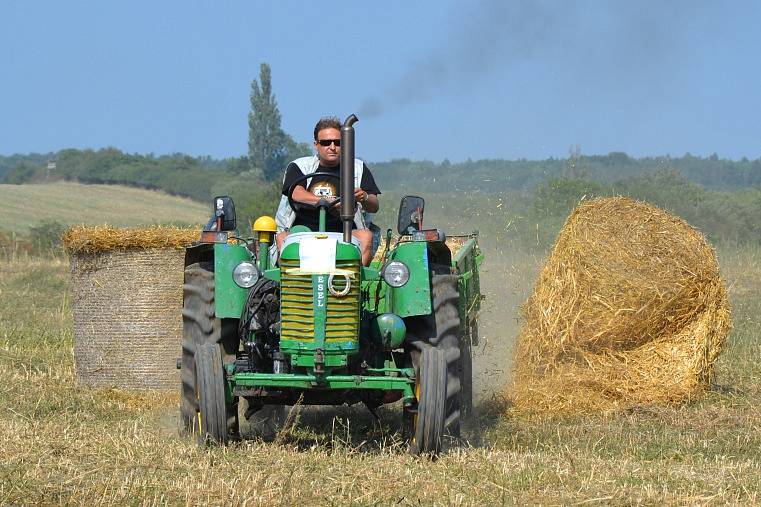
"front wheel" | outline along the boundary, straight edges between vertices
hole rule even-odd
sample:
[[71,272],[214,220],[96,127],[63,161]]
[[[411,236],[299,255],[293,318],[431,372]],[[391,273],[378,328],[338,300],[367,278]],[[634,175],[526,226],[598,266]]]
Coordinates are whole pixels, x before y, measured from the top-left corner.
[[196,388],[196,395],[198,410],[194,423],[194,432],[201,444],[213,443],[226,444],[229,439],[225,398],[225,378],[220,347],[212,342],[197,346],[195,354]]
[[427,347],[422,350],[419,357],[419,366],[416,373],[415,393],[417,400],[417,408],[415,413],[411,411],[405,414],[410,436],[410,452],[415,455],[424,454],[437,455],[441,450],[445,426],[447,398],[447,365],[446,356],[443,350]]

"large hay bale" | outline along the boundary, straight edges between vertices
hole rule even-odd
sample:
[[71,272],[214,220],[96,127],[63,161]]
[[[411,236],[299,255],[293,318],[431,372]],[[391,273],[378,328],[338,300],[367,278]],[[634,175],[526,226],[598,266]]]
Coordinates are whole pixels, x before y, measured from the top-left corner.
[[515,409],[532,412],[563,412],[622,409],[641,404],[685,402],[702,393],[710,382],[714,363],[731,328],[729,303],[714,251],[702,235],[682,220],[648,204],[620,197],[593,200],[577,207],[566,221],[532,294],[523,308],[524,323],[518,339],[512,396]]
[[117,229],[109,227],[75,227],[64,234],[64,243],[71,257],[71,267],[75,342],[74,351],[77,378],[80,383],[93,387],[172,389],[179,385],[179,377],[175,365],[179,356],[182,330],[182,296],[184,247],[198,238],[198,230],[158,227],[139,229]]

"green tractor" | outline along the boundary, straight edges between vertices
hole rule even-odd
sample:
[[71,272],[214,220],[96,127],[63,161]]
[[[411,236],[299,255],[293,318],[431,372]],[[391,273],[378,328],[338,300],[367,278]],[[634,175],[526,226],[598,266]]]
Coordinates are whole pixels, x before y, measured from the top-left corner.
[[324,232],[324,217],[336,202],[320,201],[320,230],[314,232],[296,225],[286,238],[277,265],[270,256],[275,228],[273,218],[261,217],[254,222],[254,238],[242,239],[236,229],[234,205],[228,197],[214,198],[214,215],[196,243],[185,251],[182,357],[177,363],[181,371],[181,425],[201,442],[224,444],[238,436],[242,419],[262,436],[273,436],[289,405],[339,405],[363,402],[370,409],[401,400],[403,429],[413,454],[438,453],[447,434],[456,438],[471,421],[473,411],[471,347],[477,344],[477,313],[480,306],[479,267],[483,259],[475,234],[447,238],[439,229],[423,229],[424,200],[410,195],[401,200],[396,240],[388,229],[383,248],[369,267],[362,266],[357,241],[352,242],[354,133],[352,114],[341,127],[341,182],[343,233]]

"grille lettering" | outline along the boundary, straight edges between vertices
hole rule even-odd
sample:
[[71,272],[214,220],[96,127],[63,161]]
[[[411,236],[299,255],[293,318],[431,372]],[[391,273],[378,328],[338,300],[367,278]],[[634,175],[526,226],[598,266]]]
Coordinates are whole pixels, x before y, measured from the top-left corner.
[[317,307],[324,307],[325,303],[325,276],[317,276]]

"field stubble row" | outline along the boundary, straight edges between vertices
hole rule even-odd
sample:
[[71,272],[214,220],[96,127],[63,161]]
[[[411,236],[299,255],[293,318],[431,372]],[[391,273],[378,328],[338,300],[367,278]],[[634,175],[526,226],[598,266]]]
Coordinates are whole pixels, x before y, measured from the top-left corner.
[[0,406],[0,503],[167,504],[416,504],[477,505],[527,503],[752,503],[761,501],[757,478],[761,470],[761,416],[759,412],[761,348],[757,334],[761,309],[761,269],[758,250],[720,250],[720,260],[731,287],[735,329],[718,363],[715,389],[699,402],[680,407],[646,406],[623,414],[527,419],[503,416],[506,403],[497,394],[508,379],[513,338],[517,331],[517,307],[528,294],[542,259],[519,248],[500,250],[486,239],[488,261],[484,278],[485,303],[481,329],[482,342],[476,354],[484,445],[450,451],[434,462],[408,456],[398,438],[396,414],[383,411],[380,426],[359,408],[303,410],[296,423],[273,443],[246,441],[226,448],[202,449],[176,434],[176,395],[88,389],[75,386],[72,350],[72,323],[66,259],[0,263]]

